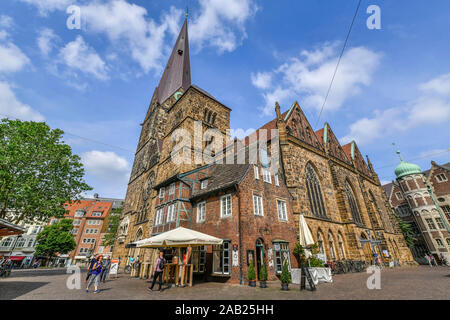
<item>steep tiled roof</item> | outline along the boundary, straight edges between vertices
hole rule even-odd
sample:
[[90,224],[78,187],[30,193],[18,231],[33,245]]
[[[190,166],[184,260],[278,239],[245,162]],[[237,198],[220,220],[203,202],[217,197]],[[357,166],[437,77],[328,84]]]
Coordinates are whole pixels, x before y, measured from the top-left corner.
[[323,145],[323,140],[324,130],[323,128],[319,130],[315,132],[315,133],[317,137]]
[[343,149],[345,153],[348,158],[349,159],[351,160],[352,159],[351,154],[351,143],[349,143],[347,144],[343,146],[342,145],[342,149]]
[[382,187],[384,190],[388,198],[390,196],[392,188],[393,188],[393,184],[392,182],[384,185],[382,185]]
[[203,195],[222,190],[226,188],[230,187],[240,182],[240,181],[244,176],[248,169],[250,165],[248,164],[216,164],[211,167],[209,172],[208,183],[207,187],[205,189],[197,190],[193,191],[191,198],[197,198]]

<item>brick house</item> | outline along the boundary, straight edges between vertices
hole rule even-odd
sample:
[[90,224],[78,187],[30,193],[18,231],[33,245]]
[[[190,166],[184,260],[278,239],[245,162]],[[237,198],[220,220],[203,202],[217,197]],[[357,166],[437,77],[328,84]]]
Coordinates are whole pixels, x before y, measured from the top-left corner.
[[261,165],[239,164],[213,164],[200,167],[168,179],[155,187],[159,195],[155,206],[156,213],[151,236],[173,229],[178,225],[221,238],[225,243],[221,246],[207,246],[194,252],[192,259],[197,273],[206,273],[208,279],[236,283],[246,280],[248,262],[253,259],[258,279],[260,268],[264,262],[268,271],[269,280],[276,280],[281,271],[285,258],[291,267],[298,267],[292,253],[293,247],[297,241],[297,234],[294,228],[291,200],[291,196],[279,173],[273,175]]

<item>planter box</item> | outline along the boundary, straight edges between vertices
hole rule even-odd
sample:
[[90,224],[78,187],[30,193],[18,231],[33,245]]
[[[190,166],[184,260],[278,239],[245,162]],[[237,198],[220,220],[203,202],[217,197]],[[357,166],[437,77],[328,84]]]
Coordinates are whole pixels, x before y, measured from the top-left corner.
[[[309,270],[312,278],[315,285],[322,282],[332,282],[331,268],[327,268],[315,267],[310,267]],[[301,269],[299,268],[292,268],[291,271],[292,283],[295,284],[300,284],[301,274]]]

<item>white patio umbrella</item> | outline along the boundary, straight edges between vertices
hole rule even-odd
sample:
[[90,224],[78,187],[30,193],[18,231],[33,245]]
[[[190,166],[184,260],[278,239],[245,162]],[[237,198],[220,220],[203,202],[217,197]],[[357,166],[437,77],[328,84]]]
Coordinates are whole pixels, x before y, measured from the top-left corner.
[[[315,243],[310,230],[303,215],[304,214],[300,214],[299,219],[299,241],[300,243],[304,248]],[[312,255],[310,251],[311,250],[305,249],[305,254],[306,258],[308,258]]]
[[186,247],[191,246],[191,247],[207,245],[221,245],[224,240],[203,233],[182,227],[178,227],[178,228],[165,232],[153,237],[137,241],[136,243],[136,247],[154,248],[163,247]]

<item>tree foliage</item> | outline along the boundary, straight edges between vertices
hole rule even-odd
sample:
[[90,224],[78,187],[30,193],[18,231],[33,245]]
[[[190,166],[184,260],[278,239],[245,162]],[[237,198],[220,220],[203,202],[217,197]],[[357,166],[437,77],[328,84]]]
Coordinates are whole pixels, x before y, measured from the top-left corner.
[[116,239],[119,226],[122,209],[122,207],[118,208],[116,208],[112,209],[110,213],[105,222],[109,225],[108,230],[108,231],[105,235],[103,240],[102,243],[103,246],[110,246],[114,245]]
[[58,254],[67,254],[75,248],[76,244],[73,236],[70,232],[73,227],[73,219],[63,219],[58,222],[44,227],[43,231],[37,235],[37,244],[35,250],[35,255],[41,255],[46,256],[50,258]]
[[394,214],[395,217],[398,223],[400,229],[405,239],[405,241],[408,247],[412,247],[413,246],[416,239],[413,235],[414,234],[412,230],[411,225],[405,222],[396,214]]
[[291,273],[290,273],[287,260],[285,260],[282,268],[282,272],[280,278],[281,282],[287,284],[291,283]]
[[249,266],[248,269],[247,273],[247,277],[249,281],[252,281],[256,279],[256,274],[253,261],[251,261]]
[[65,212],[63,204],[71,200],[78,199],[81,193],[93,189],[83,181],[84,170],[79,156],[72,154],[71,148],[62,141],[63,131],[57,129],[53,130],[45,123],[3,119],[0,123],[0,218],[5,218],[8,211],[17,213],[15,222],[47,221],[51,216],[62,217]]

